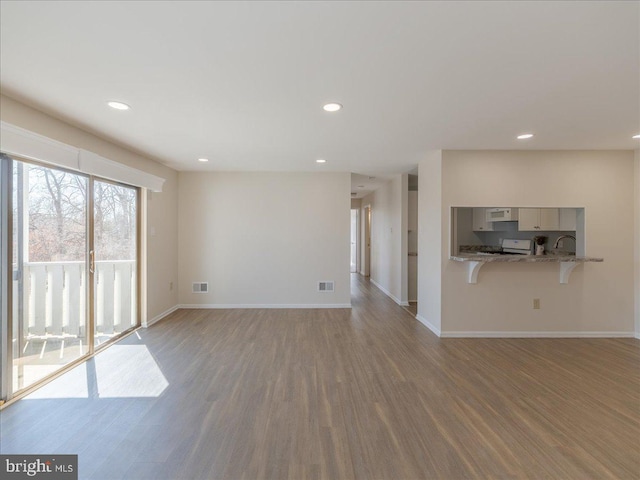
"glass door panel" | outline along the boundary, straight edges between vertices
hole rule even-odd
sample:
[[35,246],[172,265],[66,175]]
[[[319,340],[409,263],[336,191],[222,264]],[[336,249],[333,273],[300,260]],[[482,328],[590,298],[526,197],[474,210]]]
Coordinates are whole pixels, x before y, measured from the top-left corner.
[[91,254],[94,283],[94,342],[95,348],[138,324],[137,279],[137,189],[107,182],[95,180],[93,184],[93,235],[94,249]]
[[59,170],[13,160],[13,192],[12,284],[12,392],[20,390],[38,381],[88,352],[86,303],[87,297],[87,278],[86,259],[88,246],[87,223],[87,177]]

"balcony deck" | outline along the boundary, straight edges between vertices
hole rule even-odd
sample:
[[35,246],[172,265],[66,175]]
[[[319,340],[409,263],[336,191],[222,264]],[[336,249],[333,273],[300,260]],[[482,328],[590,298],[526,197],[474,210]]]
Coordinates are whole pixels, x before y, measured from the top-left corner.
[[[87,324],[86,263],[77,261],[61,262],[24,262],[22,273],[14,269],[14,280],[23,279],[21,292],[14,281],[13,301],[14,309],[13,348],[14,352],[13,371],[13,390],[25,388],[88,352]],[[137,320],[136,281],[136,264],[134,260],[96,261],[96,318],[95,345],[98,346],[134,326]]]

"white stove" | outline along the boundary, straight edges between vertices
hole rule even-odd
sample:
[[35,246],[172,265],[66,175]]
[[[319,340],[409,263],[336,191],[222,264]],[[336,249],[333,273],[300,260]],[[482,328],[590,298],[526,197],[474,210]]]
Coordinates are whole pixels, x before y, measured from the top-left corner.
[[503,239],[502,246],[503,254],[512,254],[527,255],[531,255],[532,251],[531,248],[532,244],[532,240],[528,239]]

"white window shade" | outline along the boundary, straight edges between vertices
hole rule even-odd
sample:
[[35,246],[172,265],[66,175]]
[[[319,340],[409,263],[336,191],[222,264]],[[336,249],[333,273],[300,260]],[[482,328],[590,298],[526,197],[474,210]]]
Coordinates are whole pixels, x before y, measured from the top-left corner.
[[52,165],[58,166],[135,186],[143,187],[155,192],[161,192],[165,179],[100,156],[94,153],[59,142],[4,122],[0,122],[0,151]]

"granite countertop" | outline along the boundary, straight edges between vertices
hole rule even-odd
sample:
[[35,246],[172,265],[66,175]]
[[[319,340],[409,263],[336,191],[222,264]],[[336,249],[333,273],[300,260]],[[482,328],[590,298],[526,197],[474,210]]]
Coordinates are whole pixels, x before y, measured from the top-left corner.
[[540,263],[550,263],[573,262],[577,263],[592,262],[603,262],[603,258],[569,255],[486,255],[470,253],[460,253],[460,254],[449,256],[450,260],[461,262],[467,262],[474,261],[487,263],[502,262],[517,262]]

